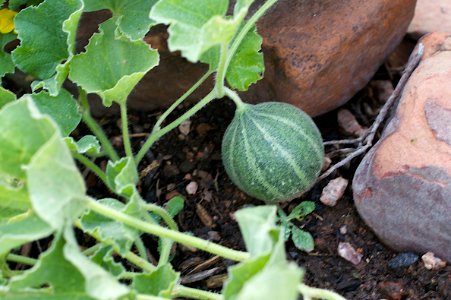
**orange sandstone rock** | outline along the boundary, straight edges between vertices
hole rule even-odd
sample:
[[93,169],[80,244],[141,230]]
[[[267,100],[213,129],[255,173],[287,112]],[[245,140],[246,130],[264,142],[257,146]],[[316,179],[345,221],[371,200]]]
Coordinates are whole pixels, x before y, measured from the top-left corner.
[[414,17],[409,27],[408,32],[414,37],[418,38],[425,34],[433,32],[451,32],[451,1],[447,0],[418,0],[416,8]]
[[450,83],[451,73],[451,33],[435,33],[424,37],[421,41],[425,46],[425,54],[419,66],[412,75],[404,90],[395,115],[384,130],[382,138],[363,159],[354,176],[353,187],[355,204],[361,216],[383,242],[395,249],[402,251],[414,251],[420,253],[431,251],[446,260],[451,261],[451,87]]
[[[263,37],[263,49],[266,67],[265,78],[241,95],[245,100],[251,102],[282,101],[294,104],[313,116],[322,114],[339,106],[347,101],[366,84],[384,60],[402,39],[413,16],[416,0],[340,0],[281,0],[257,24],[258,30]],[[206,70],[205,65],[188,63],[176,53],[169,53],[166,44],[167,34],[162,26],[153,29],[146,39],[152,46],[159,49],[161,57],[160,65],[148,73],[132,93],[129,103],[135,109],[151,110],[168,106],[201,77]],[[96,14],[87,14],[82,21],[82,27],[79,31],[80,40],[86,40],[90,34],[89,29],[96,20]],[[199,99],[211,85],[210,81],[190,98]],[[255,6],[259,6],[264,0],[257,0]]]

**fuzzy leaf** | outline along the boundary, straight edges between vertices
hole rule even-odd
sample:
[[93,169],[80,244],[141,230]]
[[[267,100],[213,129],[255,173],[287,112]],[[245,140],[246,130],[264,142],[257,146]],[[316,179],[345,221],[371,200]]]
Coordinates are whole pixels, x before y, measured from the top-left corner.
[[98,251],[96,251],[92,257],[90,257],[91,261],[92,261],[101,267],[106,270],[114,276],[117,277],[124,273],[126,271],[122,264],[115,262],[113,256],[113,250],[111,246],[101,247]]
[[17,37],[16,36],[15,34],[10,33],[8,34],[0,34],[0,82],[4,75],[9,73],[13,73],[15,68],[14,63],[12,60],[11,55],[3,50],[6,45]]
[[83,179],[67,147],[62,139],[59,135],[54,135],[45,145],[41,147],[33,157],[26,169],[28,185],[28,189],[33,207],[36,213],[45,221],[56,230],[60,230],[65,222],[73,220],[83,212],[85,205],[86,190]]
[[235,12],[233,17],[227,16],[228,0],[197,0],[193,1],[175,0],[160,0],[151,10],[150,17],[160,23],[169,25],[168,31],[170,35],[168,41],[169,49],[172,51],[180,50],[183,56],[192,62],[197,62],[205,52],[218,45],[227,45],[232,40],[245,16],[250,5],[254,1],[240,1],[235,8]]
[[16,98],[15,94],[4,88],[0,86],[0,109],[5,105],[8,103],[12,102],[17,99]]
[[142,39],[154,23],[149,17],[150,10],[157,0],[130,0],[126,1],[120,0],[85,0],[86,11],[94,11],[104,9],[108,9],[112,11],[115,22],[120,31],[132,40]]
[[311,234],[310,233],[300,229],[293,225],[292,230],[292,239],[294,244],[298,249],[306,252],[310,252],[314,250],[314,240]]
[[49,115],[58,125],[60,129],[63,136],[67,136],[77,127],[81,120],[81,114],[78,105],[76,101],[70,93],[66,89],[61,89],[60,93],[56,96],[52,96],[46,92],[41,92],[37,94],[31,94],[30,97],[31,97],[41,113]]
[[[82,228],[89,233],[96,233],[107,243],[115,246],[121,254],[125,255],[130,249],[134,242],[139,236],[139,232],[121,223],[93,212],[91,211],[82,216],[81,221]],[[106,199],[99,200],[100,203],[116,210],[127,213],[127,209],[131,204],[126,205],[115,199],[106,198]]]
[[14,218],[10,218],[6,224],[0,224],[0,256],[7,254],[11,250],[23,244],[49,236],[54,231],[51,227],[37,216],[34,214],[25,214],[17,216]]
[[[56,237],[52,244],[51,248],[42,254],[38,262],[34,267],[20,275],[13,278],[10,283],[9,288],[6,294],[2,295],[2,299],[75,299],[86,300],[90,299],[109,300],[117,299],[124,295],[128,294],[128,289],[124,286],[116,281],[111,275],[85,257],[80,251],[73,235],[72,228],[66,227],[64,235],[60,234]],[[44,285],[49,285],[51,289],[41,287]]]
[[265,68],[263,55],[261,51],[262,40],[261,36],[257,33],[255,28],[249,31],[238,48],[230,63],[229,67],[226,74],[226,79],[229,85],[234,89],[242,91],[246,91],[251,84],[255,83],[262,78]]
[[72,59],[69,78],[76,83],[89,93],[96,93],[102,98],[104,106],[110,106],[114,101],[120,104],[125,102],[130,92],[141,79],[149,70],[158,65],[159,59],[157,51],[150,48],[144,41],[132,41],[124,36],[115,37],[115,27],[114,20],[108,20],[101,25],[99,33],[94,34],[86,48],[86,52],[77,55]]
[[[133,187],[137,184],[139,178],[134,160],[130,158],[123,158],[118,161],[114,162],[109,161],[106,168],[106,172],[108,185],[112,188],[119,194],[124,195],[125,189],[130,186]],[[128,196],[132,196],[129,193]]]
[[12,53],[13,59],[17,66],[22,70],[44,81],[33,85],[34,90],[41,87],[48,89],[52,96],[57,95],[62,84],[67,75],[68,69],[68,65],[72,57],[75,47],[75,41],[76,31],[83,7],[83,2],[80,0],[46,0],[37,7],[31,6],[23,10],[16,16],[15,21],[16,30],[21,43]]
[[141,274],[136,276],[133,280],[132,286],[137,292],[149,295],[158,296],[163,298],[172,299],[171,295],[172,291],[180,276],[179,272],[175,272],[170,264],[166,264],[159,267],[151,273],[147,274]]
[[276,218],[276,208],[273,206],[261,206],[242,209],[236,212],[235,215],[245,242],[246,248],[252,256],[257,256],[271,252],[278,238],[277,233],[277,227],[275,226]]
[[175,217],[184,207],[184,198],[181,196],[175,196],[168,201],[165,206],[168,213],[171,217]]
[[91,156],[96,156],[101,153],[101,147],[100,143],[95,136],[89,135],[85,135],[87,136],[83,136],[80,140],[76,142],[72,137],[67,137],[64,139],[69,149],[72,153],[87,154]]

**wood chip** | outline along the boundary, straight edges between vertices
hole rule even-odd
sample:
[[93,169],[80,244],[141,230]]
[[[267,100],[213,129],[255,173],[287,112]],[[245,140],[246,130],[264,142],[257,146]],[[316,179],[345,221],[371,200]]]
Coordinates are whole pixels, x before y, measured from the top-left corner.
[[201,204],[197,203],[196,206],[196,213],[198,216],[201,222],[206,226],[210,228],[214,228],[216,225],[213,220],[213,219],[208,212]]

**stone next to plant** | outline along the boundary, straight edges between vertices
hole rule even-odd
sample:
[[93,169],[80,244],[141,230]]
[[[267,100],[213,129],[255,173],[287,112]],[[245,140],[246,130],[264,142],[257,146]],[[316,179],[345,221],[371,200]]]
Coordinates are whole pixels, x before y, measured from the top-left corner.
[[[262,47],[265,58],[265,69],[264,78],[242,95],[244,100],[254,103],[269,101],[283,101],[296,105],[312,116],[323,114],[345,103],[368,82],[385,59],[401,41],[413,16],[416,0],[364,0],[322,0],[318,1],[302,0],[290,1],[281,1],[259,21],[257,28],[263,39]],[[206,66],[202,64],[191,64],[177,54],[170,52],[166,44],[167,32],[163,27],[152,28],[151,34],[146,37],[146,41],[159,50],[161,60],[160,67],[146,74],[140,83],[133,91],[129,101],[131,108],[150,110],[168,106],[193,84],[205,72]],[[85,15],[79,33],[79,41],[87,40],[96,27],[98,20],[106,17],[97,13]],[[209,86],[205,84],[204,88],[193,94],[189,99],[196,100],[209,90]],[[259,0],[254,4],[257,8],[263,1]],[[177,83],[168,85],[168,81]]]
[[355,204],[361,216],[384,243],[399,251],[414,251],[422,254],[431,251],[439,257],[451,262],[451,112],[451,91],[450,87],[451,69],[451,33],[432,33],[419,41],[425,45],[425,52],[422,61],[411,77],[399,102],[396,113],[385,129],[381,139],[363,159],[354,176],[353,187]]

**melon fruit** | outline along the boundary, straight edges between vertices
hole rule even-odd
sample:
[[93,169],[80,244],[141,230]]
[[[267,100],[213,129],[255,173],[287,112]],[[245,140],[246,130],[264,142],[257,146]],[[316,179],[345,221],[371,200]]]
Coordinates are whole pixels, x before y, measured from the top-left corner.
[[324,159],[324,150],[321,135],[313,120],[305,113],[296,107],[289,104],[277,102],[267,102],[255,105],[245,104],[237,109],[234,118],[226,130],[222,143],[222,158],[225,169],[230,178],[242,191],[253,197],[269,203],[274,203],[291,200],[303,194],[314,184],[321,170]]

